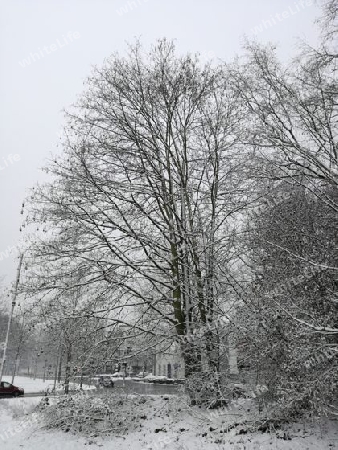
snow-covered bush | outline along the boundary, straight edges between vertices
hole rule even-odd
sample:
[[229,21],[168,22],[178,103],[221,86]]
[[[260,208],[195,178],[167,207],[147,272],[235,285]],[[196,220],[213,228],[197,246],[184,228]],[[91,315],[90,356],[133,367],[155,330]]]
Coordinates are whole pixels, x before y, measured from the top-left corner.
[[201,405],[205,406],[209,408],[216,408],[225,405],[227,402],[223,389],[219,382],[219,378],[217,373],[211,372],[197,372],[193,374],[186,380],[185,385],[186,391],[189,396],[191,400],[191,405]]
[[53,428],[60,429],[66,432],[71,432],[89,435],[108,434],[116,434],[120,435],[137,428],[142,420],[143,415],[141,405],[147,402],[152,402],[151,397],[137,396],[128,397],[124,395],[112,395],[105,397],[92,396],[79,393],[72,395],[62,397],[54,405],[46,405],[45,401],[39,405],[39,409],[42,415],[45,427],[50,429]]

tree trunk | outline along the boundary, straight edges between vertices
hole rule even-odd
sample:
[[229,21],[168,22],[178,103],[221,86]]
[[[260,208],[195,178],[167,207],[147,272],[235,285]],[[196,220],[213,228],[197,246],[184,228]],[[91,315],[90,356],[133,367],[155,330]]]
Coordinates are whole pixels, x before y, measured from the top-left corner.
[[64,386],[65,394],[68,394],[69,392],[69,387],[71,368],[71,357],[72,347],[71,343],[69,343],[67,348],[66,355],[66,362],[65,377],[65,381]]

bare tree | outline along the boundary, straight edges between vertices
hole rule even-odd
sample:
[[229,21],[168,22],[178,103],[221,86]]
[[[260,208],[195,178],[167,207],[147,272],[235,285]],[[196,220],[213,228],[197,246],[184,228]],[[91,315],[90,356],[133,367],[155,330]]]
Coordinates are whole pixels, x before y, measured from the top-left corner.
[[[51,164],[48,169],[55,177],[55,182],[34,190],[27,222],[40,223],[46,230],[45,236],[32,247],[32,271],[37,270],[36,277],[30,275],[32,292],[43,288],[51,291],[64,289],[72,271],[81,268],[84,275],[79,284],[101,300],[103,309],[110,311],[112,320],[132,326],[141,333],[150,332],[156,335],[156,324],[165,321],[167,338],[182,337],[193,333],[196,326],[214,323],[226,301],[227,283],[223,283],[230,261],[238,256],[228,251],[235,234],[236,217],[247,204],[242,199],[245,186],[239,158],[236,153],[242,117],[238,102],[229,88],[222,68],[201,67],[196,56],[176,57],[173,44],[164,40],[160,42],[147,54],[138,43],[131,47],[127,59],[114,55],[88,79],[86,92],[68,115],[64,156]],[[201,370],[201,349],[181,341],[186,363],[187,376],[194,371]],[[208,367],[217,370],[218,362],[211,356],[216,342],[209,327],[204,339]],[[152,328],[137,321],[136,310],[152,319]],[[41,267],[48,262],[49,274],[44,276]],[[125,319],[130,309],[133,320]]]

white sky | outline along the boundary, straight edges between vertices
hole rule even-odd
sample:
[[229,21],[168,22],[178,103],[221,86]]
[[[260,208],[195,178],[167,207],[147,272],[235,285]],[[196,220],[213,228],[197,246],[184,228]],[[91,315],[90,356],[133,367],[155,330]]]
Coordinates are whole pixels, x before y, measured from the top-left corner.
[[[30,187],[45,177],[39,170],[51,153],[57,151],[58,134],[63,124],[62,109],[68,107],[82,91],[84,79],[90,74],[91,65],[102,63],[103,59],[116,50],[123,54],[126,49],[126,41],[133,41],[136,36],[147,46],[159,38],[176,39],[177,47],[180,52],[192,51],[229,61],[240,52],[244,35],[253,38],[252,30],[257,26],[263,30],[256,37],[261,42],[277,42],[280,57],[285,61],[295,55],[298,36],[313,45],[317,42],[317,29],[313,23],[319,12],[314,0],[115,0],[0,0],[0,227],[0,276],[5,275],[8,283],[14,278],[18,255],[14,250],[9,258],[2,254],[18,244],[20,238],[21,204]],[[39,53],[43,55],[34,62],[30,53]],[[70,32],[79,34],[72,38],[66,35]],[[29,58],[29,64],[23,62]],[[9,155],[17,156],[11,159]]]

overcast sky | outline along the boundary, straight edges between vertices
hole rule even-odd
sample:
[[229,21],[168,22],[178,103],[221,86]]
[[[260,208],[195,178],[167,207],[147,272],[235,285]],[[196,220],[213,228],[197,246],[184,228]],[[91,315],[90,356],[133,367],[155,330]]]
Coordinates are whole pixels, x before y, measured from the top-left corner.
[[317,29],[313,22],[320,13],[313,0],[113,0],[0,0],[0,190],[1,194],[0,211],[1,224],[0,243],[0,276],[5,274],[7,283],[14,278],[17,261],[15,249],[20,239],[21,204],[29,188],[44,177],[40,170],[52,153],[57,151],[58,136],[63,124],[62,109],[70,105],[82,91],[84,79],[90,74],[91,65],[100,63],[114,51],[126,52],[126,41],[133,41],[136,36],[147,46],[159,38],[165,37],[176,40],[177,47],[180,52],[201,52],[203,58],[213,57],[228,61],[241,52],[244,35],[252,39],[256,30],[256,39],[262,42],[272,41],[277,44],[280,57],[285,61],[296,54],[297,36],[315,46],[317,39]]

